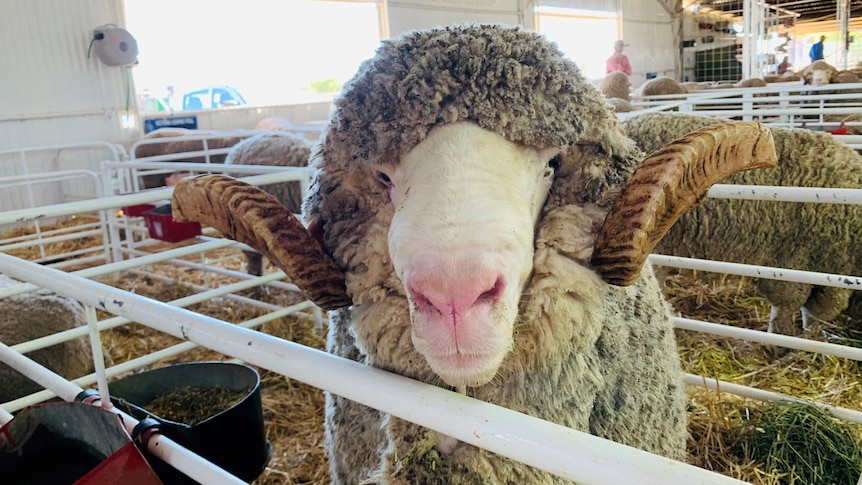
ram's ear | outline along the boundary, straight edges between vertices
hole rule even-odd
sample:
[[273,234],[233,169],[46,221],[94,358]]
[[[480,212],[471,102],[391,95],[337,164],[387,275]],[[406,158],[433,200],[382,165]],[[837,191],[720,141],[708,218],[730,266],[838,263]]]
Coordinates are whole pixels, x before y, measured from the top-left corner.
[[201,175],[184,179],[175,186],[172,198],[173,217],[179,221],[194,220],[213,227],[231,239],[247,244],[268,258],[288,275],[310,300],[325,310],[340,308],[352,304],[346,290],[344,274],[336,265],[317,238],[311,235],[297,218],[274,197],[261,189],[231,177],[220,175]]
[[591,263],[606,282],[621,286],[631,285],[637,278],[649,254],[661,238],[684,213],[691,209],[703,198],[710,187],[728,175],[750,169],[775,167],[777,163],[774,142],[770,131],[761,124],[750,122],[734,122],[703,128],[672,142],[643,161],[628,181],[606,217],[596,240]]

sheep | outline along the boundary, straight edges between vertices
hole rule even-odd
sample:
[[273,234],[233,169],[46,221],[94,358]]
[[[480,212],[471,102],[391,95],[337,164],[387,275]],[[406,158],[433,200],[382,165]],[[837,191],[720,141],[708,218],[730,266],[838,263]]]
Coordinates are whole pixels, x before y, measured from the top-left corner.
[[[162,155],[201,151],[206,147],[211,150],[231,147],[242,140],[245,136],[224,133],[212,130],[192,130],[181,128],[159,128],[145,135],[144,140],[160,140],[155,143],[144,143],[137,146],[133,155],[137,158],[142,158]],[[141,176],[141,189],[147,189],[166,185],[166,179],[171,175],[161,174],[152,174]],[[227,155],[219,154],[214,154],[209,157],[210,163],[223,163]],[[206,162],[206,157],[188,157],[182,161],[194,163],[202,163]],[[206,142],[199,139],[190,140],[186,137],[204,135],[208,137]]]
[[751,78],[743,80],[736,83],[734,87],[738,88],[759,87],[763,87],[767,86],[767,82],[762,78]]
[[[261,133],[250,137],[232,146],[224,163],[242,165],[258,165],[296,167],[303,167],[307,165],[311,150],[312,143],[303,136],[288,132]],[[299,182],[286,182],[261,186],[260,188],[273,195],[292,212],[297,213],[301,212],[301,190]],[[247,273],[260,277],[263,273],[263,262],[261,254],[253,251],[244,251],[247,261]]]
[[254,128],[255,130],[274,131],[285,131],[294,128],[293,123],[286,119],[281,117],[268,117],[259,121]]
[[698,92],[708,88],[711,86],[707,83],[701,82],[684,82],[680,84],[686,91],[688,93]]
[[[625,136],[603,96],[555,46],[540,35],[510,26],[473,24],[413,31],[385,41],[336,97],[328,124],[310,159],[316,175],[302,209],[308,230],[268,196],[227,177],[201,176],[184,180],[173,192],[174,218],[197,219],[267,252],[330,316],[328,352],[681,461],[685,457],[686,416],[680,365],[666,302],[649,267],[638,277],[636,269],[650,251],[606,235],[628,235],[624,241],[634,240],[630,212],[654,213],[635,203],[637,192],[664,164],[643,162],[644,171],[631,174],[644,155]],[[560,484],[562,479],[327,392],[326,437],[333,483],[507,483]],[[680,210],[682,198],[693,202],[698,196],[681,189],[695,187],[701,167],[670,178],[665,207]],[[768,161],[770,148],[762,130],[737,142],[754,144],[740,151]],[[709,147],[699,152],[714,157],[725,149]],[[627,179],[635,192],[620,188]],[[684,153],[678,146],[664,155]]]
[[673,78],[665,76],[660,76],[646,81],[638,90],[639,96],[642,97],[659,95],[682,94],[686,94],[688,91],[683,85]]
[[783,74],[779,76],[771,82],[781,83],[786,82],[794,82],[802,80],[802,78],[800,75],[790,71],[788,71]]
[[[821,205],[760,201],[708,199],[681,219],[656,247],[658,253],[786,268],[852,275],[862,275],[862,254],[853,249],[862,242],[862,207],[851,205]],[[726,183],[757,185],[850,188],[862,188],[862,156],[827,133],[775,127],[771,129],[776,145],[780,169],[746,172],[729,177]],[[859,297],[853,290],[761,279],[756,282],[757,291],[773,307],[768,330],[795,336],[808,326],[811,317],[829,321],[848,308],[850,296]],[[631,117],[622,124],[628,135],[647,153],[691,131],[727,121],[708,117],[679,114],[651,114]],[[803,328],[797,327],[794,316],[801,308]]]
[[630,98],[630,93],[631,83],[628,75],[621,71],[616,71],[609,74],[600,81],[599,88],[608,99],[615,98],[627,100]]
[[[77,301],[58,295],[47,290],[38,290],[0,299],[0,341],[10,346],[81,326],[86,324],[84,309]],[[68,379],[74,379],[93,372],[94,366],[87,338],[81,337],[60,344],[29,352],[28,357]],[[5,364],[0,363],[0,403],[10,401],[39,391],[44,388]],[[14,286],[21,283],[0,273],[0,288]]]
[[607,104],[614,109],[614,112],[619,113],[630,112],[635,110],[635,108],[628,100],[617,98],[608,98],[606,101]]
[[830,84],[831,75],[828,71],[824,70],[815,70],[811,72],[811,79],[810,84],[817,86],[823,85]]
[[859,75],[851,71],[847,70],[840,71],[836,71],[830,78],[830,82],[835,84],[858,83],[862,82]]
[[821,74],[818,75],[820,82],[826,80],[826,84],[831,77],[831,76],[837,72],[837,68],[822,60],[817,60],[807,66],[798,73],[797,73],[805,82],[805,84],[814,84],[814,73],[821,70]]

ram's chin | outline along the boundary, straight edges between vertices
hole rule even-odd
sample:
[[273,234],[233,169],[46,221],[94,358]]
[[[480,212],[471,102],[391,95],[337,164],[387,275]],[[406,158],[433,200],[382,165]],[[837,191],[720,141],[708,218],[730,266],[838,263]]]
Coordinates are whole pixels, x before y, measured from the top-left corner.
[[431,368],[445,383],[456,388],[481,386],[487,384],[494,378],[507,354],[511,351],[513,343],[514,312],[508,311],[505,305],[476,304],[454,323],[438,314],[430,316],[421,312],[414,313],[412,339],[415,349],[424,357]]
[[456,388],[481,386],[491,381],[497,373],[506,353],[501,352],[490,355],[467,355],[455,354],[442,356],[438,355],[425,355],[426,359],[433,371],[448,385]]

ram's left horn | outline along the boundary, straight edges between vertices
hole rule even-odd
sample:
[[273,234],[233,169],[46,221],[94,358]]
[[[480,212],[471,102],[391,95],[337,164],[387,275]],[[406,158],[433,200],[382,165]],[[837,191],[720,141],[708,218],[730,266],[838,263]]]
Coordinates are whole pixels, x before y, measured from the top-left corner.
[[672,142],[643,161],[628,181],[604,221],[596,240],[592,260],[595,269],[606,282],[620,286],[630,286],[637,278],[651,251],[673,224],[703,198],[710,187],[728,175],[746,170],[776,167],[777,161],[772,133],[764,126],[753,122],[732,122],[700,129]]
[[317,239],[311,236],[299,220],[273,196],[258,188],[231,177],[220,175],[201,175],[183,179],[175,186],[172,199],[173,217],[179,221],[196,221],[215,228],[227,237],[247,244],[268,258],[286,273],[311,301],[327,311],[351,305],[351,300],[347,294],[344,275]]

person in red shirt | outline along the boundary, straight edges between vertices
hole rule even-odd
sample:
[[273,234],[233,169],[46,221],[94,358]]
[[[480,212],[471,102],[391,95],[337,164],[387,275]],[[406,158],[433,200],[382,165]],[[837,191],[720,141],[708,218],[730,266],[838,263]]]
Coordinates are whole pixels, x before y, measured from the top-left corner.
[[625,45],[623,40],[619,40],[614,43],[614,54],[606,60],[606,74],[617,71],[623,71],[626,75],[631,76],[632,70],[627,56],[622,53]]
[[782,62],[778,65],[777,70],[777,74],[781,75],[791,69],[791,64],[790,64],[787,56],[785,56]]

